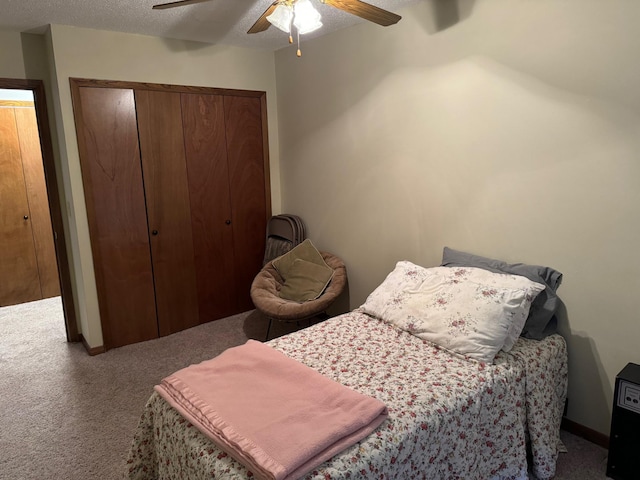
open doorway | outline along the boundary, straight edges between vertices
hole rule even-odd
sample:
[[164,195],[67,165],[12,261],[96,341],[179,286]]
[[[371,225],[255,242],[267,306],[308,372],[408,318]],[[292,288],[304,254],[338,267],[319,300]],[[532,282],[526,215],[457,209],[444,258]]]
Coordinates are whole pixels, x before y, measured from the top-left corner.
[[0,263],[3,267],[0,285],[0,306],[13,305],[61,295],[68,341],[79,341],[71,287],[70,272],[62,219],[43,83],[38,80],[24,80],[0,79],[0,130],[2,134],[0,141],[0,191],[3,213],[0,223]]
[[29,90],[0,89],[0,160],[2,180],[0,187],[0,202],[4,211],[0,218],[0,270],[3,274],[0,278],[0,308],[61,295],[50,215],[33,93]]

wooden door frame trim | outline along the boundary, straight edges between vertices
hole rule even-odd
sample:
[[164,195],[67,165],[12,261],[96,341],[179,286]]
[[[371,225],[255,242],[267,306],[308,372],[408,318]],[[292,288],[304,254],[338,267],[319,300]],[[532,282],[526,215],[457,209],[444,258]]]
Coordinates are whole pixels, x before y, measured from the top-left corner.
[[56,256],[67,339],[70,342],[78,342],[81,338],[78,331],[77,320],[73,297],[69,259],[67,253],[67,244],[64,230],[62,212],[58,187],[49,121],[44,84],[42,80],[0,78],[0,88],[9,89],[31,90],[34,96],[35,107],[48,199],[50,215],[52,224]]
[[197,94],[197,93],[232,96],[238,96],[255,97],[260,98],[266,95],[265,91],[234,89],[200,86],[192,86],[143,82],[91,79],[71,77],[69,80],[71,84],[80,87],[109,88],[132,89],[181,93],[188,93]]

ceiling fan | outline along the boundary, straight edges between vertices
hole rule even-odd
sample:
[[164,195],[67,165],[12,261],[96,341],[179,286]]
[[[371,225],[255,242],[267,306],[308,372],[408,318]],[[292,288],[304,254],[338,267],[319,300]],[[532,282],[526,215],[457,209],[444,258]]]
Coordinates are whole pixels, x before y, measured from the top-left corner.
[[[391,12],[359,0],[319,0],[320,2],[357,16],[382,26],[388,26],[397,23],[401,18],[400,16]],[[284,6],[292,9],[299,0],[275,0],[267,9],[256,21],[248,31],[249,34],[258,33],[267,30],[272,23],[267,17],[271,16],[279,6]],[[154,5],[152,9],[164,9],[177,7],[206,2],[211,0],[179,0],[172,2]]]

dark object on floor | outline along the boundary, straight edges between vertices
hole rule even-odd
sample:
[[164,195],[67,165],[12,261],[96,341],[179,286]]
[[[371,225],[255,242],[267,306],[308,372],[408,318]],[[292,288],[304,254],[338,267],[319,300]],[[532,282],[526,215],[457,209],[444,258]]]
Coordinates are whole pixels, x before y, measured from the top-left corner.
[[640,458],[638,454],[640,450],[640,365],[628,363],[616,378],[608,460],[606,475],[616,480],[628,480],[637,479],[640,471]]

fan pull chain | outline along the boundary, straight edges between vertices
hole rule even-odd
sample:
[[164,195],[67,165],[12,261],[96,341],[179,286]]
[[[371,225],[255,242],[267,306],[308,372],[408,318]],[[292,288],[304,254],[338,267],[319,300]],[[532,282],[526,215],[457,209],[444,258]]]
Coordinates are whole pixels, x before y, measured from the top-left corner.
[[293,40],[291,32],[293,31],[293,15],[290,20],[289,31],[290,32],[289,37],[289,44],[293,44]]
[[298,30],[297,32],[297,41],[298,45],[297,54],[296,52],[297,57],[301,57],[300,41],[300,35]]

